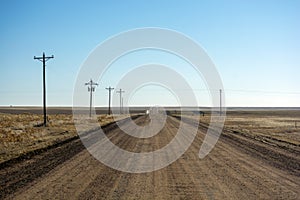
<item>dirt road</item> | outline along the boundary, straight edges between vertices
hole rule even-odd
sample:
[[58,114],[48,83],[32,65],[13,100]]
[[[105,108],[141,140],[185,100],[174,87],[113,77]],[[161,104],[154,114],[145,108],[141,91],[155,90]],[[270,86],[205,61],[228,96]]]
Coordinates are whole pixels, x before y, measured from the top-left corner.
[[[294,147],[290,149],[285,148],[250,138],[238,133],[224,132],[216,145],[210,154],[202,160],[198,157],[199,150],[205,135],[205,126],[201,125],[194,141],[190,147],[181,158],[163,169],[149,173],[136,174],[126,173],[114,170],[102,164],[88,153],[82,145],[79,139],[74,140],[61,146],[35,156],[25,161],[7,166],[0,170],[1,197],[9,199],[299,199],[300,193],[300,157],[299,147]],[[179,119],[168,117],[166,125],[160,133],[153,137],[144,139],[136,139],[125,134],[118,128],[111,129],[106,133],[108,138],[120,147],[133,152],[148,152],[159,149],[169,143],[175,135],[179,125]],[[149,120],[145,117],[140,117],[135,120],[137,124],[143,124]],[[185,123],[189,123],[188,119]]]

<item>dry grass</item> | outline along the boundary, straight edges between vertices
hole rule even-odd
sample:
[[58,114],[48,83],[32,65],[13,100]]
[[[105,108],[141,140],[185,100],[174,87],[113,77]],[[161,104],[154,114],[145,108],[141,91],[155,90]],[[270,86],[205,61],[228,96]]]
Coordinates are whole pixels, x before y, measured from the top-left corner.
[[[239,112],[231,112],[227,114],[224,128],[228,129],[242,132],[250,135],[254,137],[257,136],[269,137],[272,138],[289,143],[291,143],[300,146],[300,116],[297,114],[296,116],[293,112],[287,111],[282,111],[277,113],[260,111],[258,112],[247,113]],[[200,116],[200,121],[207,124],[210,122],[211,115]],[[187,117],[196,118],[196,116],[191,116],[185,116]],[[294,126],[296,121],[296,127]]]
[[[42,123],[43,119],[43,115],[26,113],[20,114],[0,114],[0,163],[30,151],[42,148],[73,137],[77,135],[77,133],[73,122],[72,115],[66,114],[59,114],[49,115],[49,122],[48,127],[36,127],[36,125]],[[248,134],[254,137],[258,136],[269,137],[300,146],[300,115],[290,114],[287,110],[286,113],[275,114],[271,112],[267,113],[266,112],[248,113],[242,113],[236,112],[228,113],[226,118],[225,127],[227,129],[238,131]],[[119,120],[129,116],[120,116],[114,119],[113,115],[97,115],[98,121],[102,126],[113,121]],[[208,124],[210,121],[210,115],[200,116],[200,121]],[[195,118],[196,117],[191,115],[187,117]],[[295,122],[297,122],[297,127],[295,127]]]
[[[263,136],[269,136],[269,137],[288,142],[293,144],[300,145],[300,118],[295,117],[283,116],[271,116],[263,117],[256,116],[258,117],[236,116],[229,116],[226,120],[225,127],[230,129],[239,130],[250,133],[254,135]],[[295,126],[295,122],[299,122],[296,128]]]
[[[46,147],[65,140],[73,137],[78,136],[73,122],[72,115],[62,114],[49,115],[48,118],[49,122],[47,127],[38,127],[37,125],[43,123],[43,117],[42,115],[26,113],[22,114],[4,114],[0,113],[0,163],[5,161],[19,156],[27,152]],[[121,116],[117,119],[114,119],[112,115],[111,116],[103,115],[98,115],[97,118],[100,125],[104,125],[116,120],[127,117],[129,116]]]

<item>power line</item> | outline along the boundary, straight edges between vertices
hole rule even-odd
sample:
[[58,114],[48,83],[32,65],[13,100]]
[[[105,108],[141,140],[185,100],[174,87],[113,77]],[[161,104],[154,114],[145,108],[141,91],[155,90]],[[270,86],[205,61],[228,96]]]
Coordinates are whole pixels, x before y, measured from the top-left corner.
[[109,86],[110,87],[106,88],[109,92],[109,102],[108,111],[108,115],[112,114],[111,113],[111,91],[115,89]]
[[[296,91],[295,92],[283,91],[277,91],[257,90],[243,90],[225,89],[227,90],[222,90],[226,93],[253,93],[272,94],[277,94],[296,95],[300,95],[300,92]],[[17,90],[9,89],[0,89],[0,93],[5,93],[3,94],[12,93],[39,93],[39,91],[37,90],[21,90],[18,88]],[[191,92],[189,91],[202,92],[218,92],[219,94],[219,89],[212,90],[206,89],[174,89],[174,91],[184,91]],[[52,91],[48,90],[48,93],[63,93],[70,92],[70,93],[73,91],[71,87],[70,89],[56,90],[54,92],[53,88]],[[161,89],[143,89],[143,91],[165,91],[167,90]],[[106,91],[106,89],[100,89],[99,87],[98,91]]]
[[43,51],[43,55],[42,57],[38,57],[34,56],[34,59],[36,59],[42,62],[43,62],[43,104],[44,120],[44,124],[42,125],[46,126],[47,117],[46,116],[46,84],[45,71],[46,61],[50,60],[48,59],[53,59],[54,57],[53,55],[51,56],[46,57],[44,52]]
[[90,93],[90,110],[89,115],[91,118],[91,114],[92,102],[92,92],[96,91],[95,90],[95,86],[98,86],[98,83],[93,82],[91,78],[90,81],[84,84],[87,85],[88,85],[88,90]]
[[121,89],[118,89],[120,90],[116,92],[120,94],[120,114],[122,114],[122,108],[123,110],[122,103],[122,99],[123,101],[122,97],[122,93],[126,92],[125,91]]
[[224,90],[228,93],[234,92],[239,93],[255,93],[270,94],[289,94],[296,95],[300,94],[300,92],[296,92],[282,91],[275,91],[259,90],[241,90],[229,89]]

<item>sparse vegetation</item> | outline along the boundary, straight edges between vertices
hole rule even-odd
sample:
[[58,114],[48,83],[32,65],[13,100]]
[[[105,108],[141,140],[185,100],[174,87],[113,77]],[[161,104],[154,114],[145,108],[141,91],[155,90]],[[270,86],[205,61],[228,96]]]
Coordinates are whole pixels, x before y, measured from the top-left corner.
[[[224,129],[226,129],[244,133],[252,137],[266,137],[300,146],[300,128],[295,126],[295,121],[300,123],[300,115],[299,111],[255,111],[247,112],[235,111],[231,111],[227,113]],[[209,113],[204,116],[200,116],[200,122],[207,124],[209,124],[211,117]],[[184,115],[185,117],[196,118],[196,116],[190,115]]]
[[[43,122],[43,116],[39,114],[24,113],[22,114],[8,114],[0,113],[0,163],[23,154],[27,152],[46,147],[73,137],[78,136],[73,122],[72,115],[68,114],[57,114],[49,115],[48,118],[49,122],[47,127],[37,126]],[[106,115],[98,115],[98,120],[99,124],[104,125],[114,121],[113,115],[108,116]],[[124,118],[125,116],[121,116]]]

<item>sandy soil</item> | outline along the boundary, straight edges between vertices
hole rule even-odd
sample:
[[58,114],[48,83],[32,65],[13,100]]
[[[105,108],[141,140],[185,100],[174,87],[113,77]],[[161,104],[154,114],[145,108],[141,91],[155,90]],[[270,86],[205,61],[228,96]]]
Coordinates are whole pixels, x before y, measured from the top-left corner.
[[[1,189],[0,194],[2,198],[13,199],[298,199],[300,195],[300,152],[297,144],[291,144],[284,148],[271,142],[267,143],[255,137],[249,137],[241,132],[229,130],[225,130],[212,152],[201,161],[198,156],[198,151],[205,135],[206,125],[201,124],[197,135],[193,143],[181,158],[167,167],[152,173],[134,174],[117,171],[105,166],[91,156],[84,148],[79,140],[74,140],[33,157],[27,161],[7,166],[0,171]],[[146,139],[135,139],[123,133],[116,127],[107,127],[107,136],[122,148],[137,152],[151,151],[165,145],[173,138],[176,133],[179,123],[178,118],[168,117],[167,124],[157,136]],[[147,117],[140,117],[135,121],[140,124],[148,120]],[[189,124],[193,124],[192,118],[181,119]]]
[[[296,110],[293,111],[289,110],[284,110],[280,111],[229,111],[226,116],[225,129],[229,131],[239,132],[250,137],[262,138],[260,139],[267,141],[271,139],[274,142],[276,139],[278,143],[286,144],[286,145],[290,144],[300,146],[300,111]],[[204,116],[205,117],[201,116],[200,121],[203,124],[208,125],[211,117],[209,113]],[[184,115],[184,117],[190,118],[194,119],[198,117],[191,115]]]
[[[77,133],[73,122],[72,115],[66,114],[52,114],[48,115],[48,123],[47,127],[39,126],[43,121],[43,115],[37,114],[20,112],[20,110],[15,110],[21,113],[16,114],[6,113],[0,113],[0,164],[11,159],[15,158],[40,149],[48,147],[72,138],[77,137]],[[124,115],[120,116],[116,116],[110,115],[97,115],[99,125],[104,126],[116,120],[125,119],[123,118],[129,117]]]

